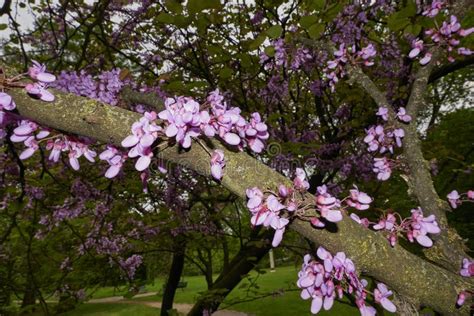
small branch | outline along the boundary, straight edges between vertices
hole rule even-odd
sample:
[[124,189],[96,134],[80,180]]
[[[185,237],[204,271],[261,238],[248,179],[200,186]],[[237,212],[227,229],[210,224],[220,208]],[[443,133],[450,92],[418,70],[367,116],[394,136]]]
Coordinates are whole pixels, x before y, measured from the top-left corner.
[[136,91],[134,91],[131,87],[127,86],[122,89],[120,94],[123,100],[129,104],[141,104],[153,107],[156,111],[160,111],[164,110],[164,104],[162,100],[154,93],[147,93]]

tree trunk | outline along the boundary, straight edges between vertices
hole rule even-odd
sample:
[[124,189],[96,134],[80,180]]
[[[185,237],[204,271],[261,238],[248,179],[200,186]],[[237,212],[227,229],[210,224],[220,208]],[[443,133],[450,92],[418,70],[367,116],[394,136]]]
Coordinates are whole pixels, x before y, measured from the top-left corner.
[[27,284],[25,290],[22,301],[21,308],[24,308],[31,305],[35,305],[36,299],[36,289],[31,275],[28,274]]
[[246,243],[232,260],[229,265],[229,271],[223,271],[215,281],[213,285],[205,294],[201,295],[187,316],[201,316],[207,314],[211,314],[218,309],[219,306],[225,298],[240,282],[245,274],[246,276],[255,266],[268,252],[271,248],[271,239],[273,236],[274,232],[270,230],[266,230],[261,234],[259,239],[254,239]]
[[183,271],[185,258],[185,251],[186,245],[183,240],[178,240],[175,245],[172,262],[163,297],[161,311],[161,316],[167,316],[170,314],[168,313],[173,307],[173,303],[177,287],[181,277]]

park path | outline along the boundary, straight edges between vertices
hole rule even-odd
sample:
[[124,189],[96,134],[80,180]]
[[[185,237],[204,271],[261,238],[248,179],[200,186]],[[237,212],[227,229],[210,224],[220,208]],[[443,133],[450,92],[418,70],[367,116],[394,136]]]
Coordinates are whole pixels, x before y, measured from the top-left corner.
[[[161,308],[161,302],[153,301],[137,301],[124,299],[122,296],[112,296],[114,297],[109,297],[97,299],[92,299],[87,302],[90,303],[112,303],[135,304],[139,304],[148,306],[156,308]],[[228,310],[219,310],[212,314],[212,316],[250,316],[245,313],[236,311]],[[178,312],[186,314],[192,309],[193,305],[184,303],[174,303],[173,306]],[[152,296],[157,293],[142,293],[134,296],[136,298]]]

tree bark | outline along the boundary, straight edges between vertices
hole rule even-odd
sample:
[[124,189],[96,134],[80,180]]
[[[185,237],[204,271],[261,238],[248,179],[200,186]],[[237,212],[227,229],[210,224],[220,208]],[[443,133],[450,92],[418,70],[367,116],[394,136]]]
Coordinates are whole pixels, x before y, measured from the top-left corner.
[[[457,296],[460,291],[474,287],[474,282],[430,263],[404,249],[399,245],[391,247],[383,234],[366,229],[353,221],[348,216],[344,216],[343,220],[337,224],[337,233],[322,229],[316,229],[308,222],[297,219],[291,223],[290,228],[317,244],[322,245],[331,252],[343,251],[354,260],[359,270],[386,284],[393,290],[410,299],[412,304],[428,306],[441,313],[452,315],[469,313],[468,305],[458,310],[455,306]],[[8,91],[15,101],[20,114],[41,124],[56,129],[93,138],[101,142],[120,145],[122,139],[130,134],[131,125],[140,118],[140,114],[100,103],[100,102],[53,90],[56,96],[55,102],[48,103],[31,99],[22,91]],[[212,146],[223,150],[226,158],[226,167],[221,184],[238,196],[245,199],[247,188],[256,186],[262,188],[277,188],[279,184],[291,185],[291,181],[254,158],[242,152],[227,149],[215,140],[209,142]],[[210,176],[209,153],[200,146],[193,145],[187,152],[175,146],[162,150],[157,156],[162,159],[194,170],[203,175]],[[307,199],[316,199],[313,195],[307,193]]]
[[182,240],[177,240],[174,249],[172,262],[166,285],[165,290],[163,295],[161,311],[161,316],[165,316],[169,315],[169,311],[173,309],[173,303],[178,284],[180,281],[184,266],[186,243]]

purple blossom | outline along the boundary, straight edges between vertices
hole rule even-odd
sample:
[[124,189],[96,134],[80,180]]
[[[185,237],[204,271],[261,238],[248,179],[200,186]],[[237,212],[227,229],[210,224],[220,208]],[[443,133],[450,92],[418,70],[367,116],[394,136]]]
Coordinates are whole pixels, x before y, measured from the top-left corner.
[[355,208],[359,210],[366,210],[369,208],[369,204],[373,201],[373,199],[365,193],[358,190],[357,186],[354,185],[354,189],[350,189],[350,196],[347,200],[346,203],[350,206]]
[[100,154],[99,157],[100,160],[103,160],[108,162],[110,166],[107,170],[104,176],[110,179],[115,177],[120,171],[121,170],[124,163],[126,161],[127,155],[121,152],[116,148],[112,146],[107,146],[107,149]]
[[211,174],[216,180],[220,180],[222,178],[223,174],[223,169],[225,165],[224,154],[223,150],[217,149],[215,150],[214,150],[212,155],[211,158]]
[[0,92],[0,111],[5,110],[11,111],[12,110],[16,108],[16,105],[13,100],[11,96],[6,93],[2,92]]
[[33,97],[38,98],[44,101],[48,102],[52,102],[55,98],[53,94],[47,90],[46,91],[47,86],[45,83],[41,82],[37,82],[35,83],[30,83],[25,86],[25,88],[28,94]]
[[474,276],[474,261],[467,258],[464,258],[462,264],[462,269],[460,270],[460,274],[465,277],[470,277]]
[[33,60],[33,66],[29,67],[28,71],[28,75],[33,79],[44,83],[50,83],[55,82],[56,78],[55,76],[51,74],[46,72],[46,66],[43,64],[38,63],[37,61]]
[[377,287],[374,291],[374,295],[375,301],[376,302],[380,304],[388,311],[392,313],[396,313],[396,309],[395,305],[387,298],[393,294],[392,291],[388,290],[387,286],[385,284],[381,283],[377,283]]
[[381,157],[383,158],[374,158],[374,164],[373,171],[378,174],[377,175],[377,179],[382,180],[380,181],[385,181],[389,179],[391,175],[391,168],[389,162],[386,157]]
[[448,194],[447,197],[450,204],[453,209],[456,209],[458,205],[460,205],[461,204],[460,199],[461,198],[459,194],[456,190],[454,190]]
[[421,245],[425,247],[430,247],[433,245],[433,241],[427,236],[428,233],[433,234],[437,234],[441,232],[441,231],[436,220],[435,215],[431,215],[427,217],[424,217],[421,208],[411,210],[412,214],[411,218],[410,229],[407,234],[409,241],[413,242],[413,238]]
[[309,189],[309,183],[306,179],[306,175],[303,169],[299,168],[296,168],[295,175],[296,173],[295,179],[294,177],[293,183],[296,189],[301,191],[305,191]]
[[322,217],[331,222],[337,222],[342,220],[342,213],[340,210],[340,201],[333,196],[329,193],[328,193],[326,185],[317,187],[317,191],[318,193],[316,197],[316,206]]
[[386,107],[379,107],[377,113],[376,111],[376,115],[380,116],[384,121],[388,121],[388,108]]

